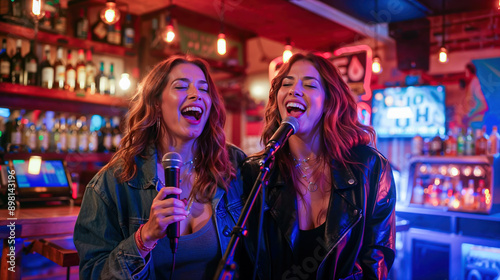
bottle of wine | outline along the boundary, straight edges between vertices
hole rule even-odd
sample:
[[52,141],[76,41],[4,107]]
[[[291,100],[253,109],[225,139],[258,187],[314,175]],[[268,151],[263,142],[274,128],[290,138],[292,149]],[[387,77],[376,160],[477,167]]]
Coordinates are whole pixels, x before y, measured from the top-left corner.
[[86,15],[84,7],[79,10],[79,17],[76,23],[75,28],[75,36],[78,38],[83,39],[87,39],[88,31],[89,24]]
[[16,52],[14,56],[12,57],[11,62],[11,77],[12,83],[17,84],[23,84],[23,58],[21,54],[22,41],[19,38],[16,42]]
[[75,91],[76,91],[78,96],[79,95],[85,94],[86,82],[86,68],[84,55],[84,51],[85,50],[81,49],[78,52],[78,58],[76,66],[76,70],[77,80]]
[[9,3],[9,12],[11,16],[16,17],[22,17],[22,13],[23,5],[22,6],[23,1],[19,0],[10,0]]
[[77,152],[78,148],[78,131],[79,129],[76,122],[76,117],[73,116],[68,119],[68,134],[67,132],[68,138],[68,152],[72,153]]
[[62,60],[63,56],[63,51],[62,47],[58,47],[57,50],[56,56],[56,60],[54,64],[55,73],[54,82],[54,88],[59,89],[64,89],[65,82],[66,68]]
[[86,117],[82,116],[79,121],[82,124],[79,126],[78,137],[78,150],[81,154],[82,153],[88,152],[89,145],[88,143],[89,139],[89,135],[90,135],[88,126],[86,124]]
[[49,135],[45,121],[43,121],[37,132],[38,137],[38,143],[37,150],[43,153],[46,152],[48,152],[49,146]]
[[98,92],[102,95],[106,94],[106,89],[108,89],[108,78],[104,73],[104,62],[101,61],[100,64],[100,69],[97,75],[96,76],[96,88]]
[[7,53],[7,42],[5,38],[2,41],[2,49],[0,52],[0,82],[11,82],[11,59]]
[[37,77],[38,75],[38,59],[35,53],[35,43],[33,39],[30,43],[30,52],[25,55],[24,60],[25,69],[24,74],[24,84],[27,85],[31,85],[35,86],[38,85]]
[[108,94],[112,95],[116,95],[116,79],[114,75],[114,67],[113,63],[111,63],[110,68],[110,73],[108,79],[109,90]]
[[123,46],[129,48],[134,48],[135,31],[133,27],[132,18],[131,14],[127,14],[125,23],[123,27],[123,37],[122,35],[123,42]]
[[40,66],[41,72],[41,83],[42,87],[50,89],[53,87],[54,79],[54,68],[52,64],[50,62],[50,47],[51,46],[47,45],[44,48],[44,59],[41,64]]
[[65,89],[70,91],[74,91],[76,86],[76,71],[72,64],[72,54],[71,50],[68,50],[68,52],[66,64],[66,74]]
[[59,132],[59,139],[56,143],[56,152],[66,152],[68,148],[68,134],[67,129],[66,122],[65,118],[61,117],[60,119]]
[[54,6],[56,10],[55,15],[53,19],[53,27],[58,33],[62,34],[66,34],[66,13],[65,9],[63,9],[59,0],[54,0]]
[[92,51],[93,50],[89,49],[86,54],[86,62],[85,66],[86,72],[86,92],[90,94],[95,94],[96,90],[96,84],[95,80],[96,76],[96,67],[92,60]]

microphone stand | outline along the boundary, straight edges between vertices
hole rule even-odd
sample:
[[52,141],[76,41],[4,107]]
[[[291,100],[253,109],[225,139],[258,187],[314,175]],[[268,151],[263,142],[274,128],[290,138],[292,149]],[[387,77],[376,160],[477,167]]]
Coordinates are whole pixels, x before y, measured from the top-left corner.
[[261,165],[259,174],[255,182],[243,208],[239,218],[231,233],[232,236],[224,254],[218,266],[217,270],[213,279],[215,280],[220,279],[228,280],[233,279],[234,274],[236,269],[236,265],[234,261],[234,256],[237,245],[241,236],[246,236],[247,232],[245,228],[246,223],[257,198],[258,193],[261,191],[261,188],[267,186],[271,168],[274,162],[274,155],[265,161],[261,161]]

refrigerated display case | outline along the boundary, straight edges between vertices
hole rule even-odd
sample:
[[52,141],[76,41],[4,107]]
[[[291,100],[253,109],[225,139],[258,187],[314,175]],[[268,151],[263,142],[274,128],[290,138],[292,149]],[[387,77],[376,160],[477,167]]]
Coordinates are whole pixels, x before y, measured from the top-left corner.
[[409,165],[408,191],[407,195],[408,199],[407,204],[410,207],[421,207],[445,211],[453,211],[488,214],[492,213],[499,212],[500,202],[500,158],[498,154],[495,156],[466,156],[454,157],[432,156],[420,156],[412,158]]
[[[398,273],[398,279],[490,279],[488,278],[473,278],[477,275],[496,275],[496,270],[489,269],[489,264],[496,265],[500,248],[500,159],[498,154],[494,156],[467,156],[455,157],[433,156],[420,156],[411,158],[405,180],[408,184],[405,201],[396,206],[397,217],[410,221],[410,229],[405,233],[402,252],[404,256],[403,270]],[[487,266],[479,257],[483,258],[486,251],[489,259]]]

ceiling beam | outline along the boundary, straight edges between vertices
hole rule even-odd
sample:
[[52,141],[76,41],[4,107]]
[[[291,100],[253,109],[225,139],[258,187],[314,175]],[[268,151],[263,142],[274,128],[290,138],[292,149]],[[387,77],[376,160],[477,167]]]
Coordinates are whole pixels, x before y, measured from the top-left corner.
[[368,24],[353,17],[318,0],[290,0],[290,2],[307,10],[352,30],[367,37],[375,37],[375,34],[378,33],[378,40],[387,43],[394,43],[394,39],[388,35],[388,23],[372,24]]

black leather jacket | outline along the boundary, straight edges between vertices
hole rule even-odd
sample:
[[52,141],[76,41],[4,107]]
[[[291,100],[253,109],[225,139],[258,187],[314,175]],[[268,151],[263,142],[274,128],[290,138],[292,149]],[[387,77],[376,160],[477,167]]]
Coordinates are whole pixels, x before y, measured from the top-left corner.
[[[316,264],[318,268],[317,279],[386,279],[395,257],[395,210],[396,194],[390,164],[379,152],[369,146],[359,146],[352,149],[352,160],[362,164],[354,166],[332,168],[333,183],[327,216],[324,236],[318,239],[320,246],[315,252]],[[296,194],[293,186],[287,185],[286,181],[276,169],[272,171],[266,193],[266,201],[263,224],[263,238],[260,244],[258,267],[258,276],[262,279],[304,279],[303,271],[315,266],[311,259],[308,268],[296,268],[293,261],[294,251],[299,231]],[[247,224],[248,235],[245,239],[245,245],[249,258],[255,263],[258,218],[260,209],[260,199],[258,199]],[[249,193],[259,172],[258,159],[249,157],[243,165],[242,170],[245,194]]]

